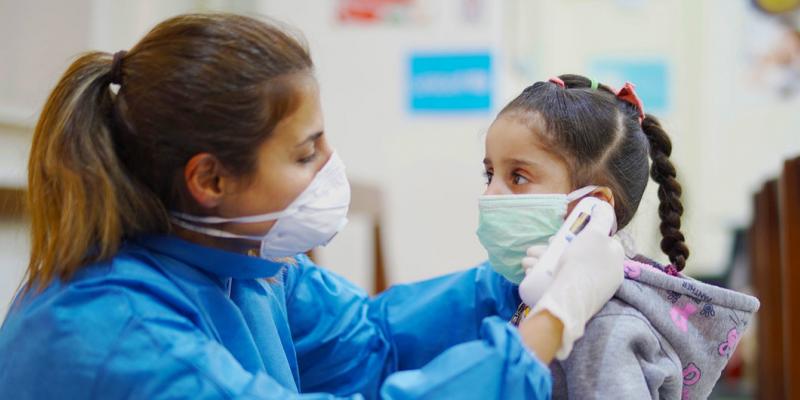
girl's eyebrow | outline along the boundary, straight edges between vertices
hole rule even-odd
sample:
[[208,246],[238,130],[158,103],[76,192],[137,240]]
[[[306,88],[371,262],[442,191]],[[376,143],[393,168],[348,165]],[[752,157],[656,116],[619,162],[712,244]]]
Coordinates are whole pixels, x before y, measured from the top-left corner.
[[520,158],[505,158],[502,162],[511,166],[521,166],[538,167],[539,165],[538,163],[532,160]]

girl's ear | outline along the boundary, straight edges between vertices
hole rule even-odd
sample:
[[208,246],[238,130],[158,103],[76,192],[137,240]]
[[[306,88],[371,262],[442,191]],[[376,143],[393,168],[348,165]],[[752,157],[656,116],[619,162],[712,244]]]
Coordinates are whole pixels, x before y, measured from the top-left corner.
[[615,207],[614,195],[612,191],[609,187],[601,186],[596,189],[590,193],[590,196],[597,198],[604,201],[608,203],[613,207]]

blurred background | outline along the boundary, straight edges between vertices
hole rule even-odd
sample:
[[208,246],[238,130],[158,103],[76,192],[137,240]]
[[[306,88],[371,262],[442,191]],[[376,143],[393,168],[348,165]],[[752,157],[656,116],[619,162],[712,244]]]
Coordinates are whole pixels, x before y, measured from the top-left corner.
[[[220,10],[276,19],[305,38],[310,47],[322,93],[327,133],[347,164],[355,195],[351,223],[330,246],[314,253],[316,260],[373,292],[389,284],[413,281],[473,266],[487,258],[477,239],[477,197],[483,191],[483,135],[499,109],[531,83],[562,73],[581,73],[617,87],[627,80],[637,84],[647,111],[661,117],[674,143],[673,157],[684,192],[684,228],[691,252],[686,273],[748,291],[750,281],[747,268],[736,275],[736,255],[745,242],[739,236],[752,220],[753,195],[765,181],[780,175],[784,160],[800,154],[800,45],[798,1],[707,0],[253,0],[27,1],[0,0],[0,206],[0,318],[4,315],[24,273],[28,249],[25,216],[20,200],[25,191],[27,154],[38,113],[52,86],[77,54],[92,49],[110,52],[129,48],[156,23],[172,15],[192,11]],[[633,224],[627,230],[639,252],[666,262],[658,247],[656,186],[651,183]]]

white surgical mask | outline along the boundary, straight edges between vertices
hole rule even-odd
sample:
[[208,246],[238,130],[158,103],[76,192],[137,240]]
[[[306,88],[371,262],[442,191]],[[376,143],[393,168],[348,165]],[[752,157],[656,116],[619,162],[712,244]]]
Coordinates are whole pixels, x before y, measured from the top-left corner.
[[[345,167],[338,155],[334,152],[306,189],[283,211],[257,215],[227,218],[210,216],[196,216],[178,212],[171,212],[173,223],[186,229],[214,237],[247,239],[261,242],[260,253],[261,258],[272,258],[292,256],[326,244],[345,226],[348,221],[346,216],[350,205],[350,186],[345,173]],[[212,225],[226,223],[256,223],[276,220],[276,222],[267,233],[261,236],[241,235],[218,229],[196,225],[191,222]]]

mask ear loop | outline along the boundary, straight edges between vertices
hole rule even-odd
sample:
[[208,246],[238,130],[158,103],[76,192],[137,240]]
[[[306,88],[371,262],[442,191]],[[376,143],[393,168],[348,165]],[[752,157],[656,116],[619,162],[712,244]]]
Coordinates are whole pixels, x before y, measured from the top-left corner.
[[240,217],[235,217],[229,218],[213,216],[197,216],[175,211],[169,213],[175,219],[197,223],[212,224],[235,223],[253,223],[273,221],[294,213],[298,210],[295,207],[282,211],[260,215],[256,215]]
[[568,202],[571,202],[582,198],[600,187],[596,185],[588,185],[573,191],[567,194],[567,198]]
[[171,218],[171,222],[176,225],[187,230],[210,236],[229,239],[243,239],[255,241],[260,241],[264,238],[260,236],[239,235],[218,229],[198,226],[175,218]]

